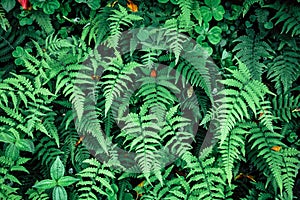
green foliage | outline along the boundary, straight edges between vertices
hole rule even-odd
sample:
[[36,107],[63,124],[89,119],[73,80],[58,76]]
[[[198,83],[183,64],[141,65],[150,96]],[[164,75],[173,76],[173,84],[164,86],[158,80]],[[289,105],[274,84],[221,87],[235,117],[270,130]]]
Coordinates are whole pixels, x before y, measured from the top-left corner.
[[100,164],[100,162],[95,159],[88,159],[83,162],[89,164],[89,166],[81,171],[78,175],[82,178],[77,184],[77,186],[80,186],[78,190],[80,194],[80,198],[85,199],[98,199],[99,194],[100,195],[104,195],[111,198],[116,196],[116,191],[115,185],[112,184],[115,177],[114,172],[109,170],[107,166]]
[[293,36],[296,36],[300,34],[299,29],[300,16],[298,10],[299,12],[299,4],[293,5],[295,4],[289,4],[285,3],[278,8],[280,8],[272,19],[272,20],[276,20],[275,25],[277,25],[280,23],[284,24],[282,26],[281,33],[290,33],[292,37]]
[[52,195],[52,199],[55,200],[61,199],[65,200],[68,199],[66,191],[63,187],[68,186],[78,181],[79,180],[75,178],[70,176],[64,176],[64,172],[65,170],[64,166],[58,156],[51,166],[50,171],[50,175],[52,179],[48,179],[37,182],[33,187],[38,189],[38,190],[42,191],[53,188]]
[[11,27],[10,26],[8,19],[5,17],[5,13],[3,8],[1,6],[0,9],[0,24],[1,28],[5,31],[7,31],[7,28]]
[[292,83],[298,79],[300,74],[299,69],[299,50],[294,50],[289,48],[285,48],[279,52],[281,53],[276,55],[275,59],[271,62],[269,63],[268,76],[269,79],[275,82],[275,87],[278,91],[282,91],[279,93],[284,93],[291,89]]
[[248,30],[248,35],[242,36],[233,41],[235,42],[239,42],[232,51],[237,52],[236,55],[242,62],[246,64],[251,73],[251,77],[257,80],[261,80],[262,73],[265,71],[266,66],[262,61],[261,63],[262,58],[266,58],[264,59],[271,58],[270,52],[271,54],[273,51],[269,44],[267,42],[263,41],[261,36],[254,33],[254,30]]
[[[227,95],[216,101],[220,103],[216,114],[219,127],[217,133],[220,140],[221,140],[221,145],[228,136],[229,132],[233,129],[235,124],[241,122],[245,119],[250,119],[253,112],[255,116],[260,112],[265,113],[258,119],[263,121],[262,122],[269,130],[273,131],[272,124],[272,118],[271,114],[269,110],[270,106],[269,107],[270,102],[264,100],[264,97],[267,93],[272,94],[265,85],[260,82],[256,80],[251,80],[251,75],[245,64],[239,62],[238,70],[227,69],[232,74],[232,78],[230,77],[224,80],[219,81],[223,84],[228,87],[218,93],[220,95]],[[252,112],[251,114],[246,106],[248,105]]]
[[163,0],[153,1],[131,0],[107,1],[85,0],[46,1],[30,0],[26,6],[18,1],[0,0],[0,199],[31,199],[35,200],[58,199],[129,199],[283,199],[293,199],[299,196],[300,139],[298,134],[300,129],[299,62],[300,45],[299,34],[299,0],[290,2],[256,0],[234,1],[206,0],[202,1],[182,0]]
[[192,198],[211,199],[224,199],[225,196],[224,191],[225,184],[224,179],[222,176],[224,173],[222,169],[215,166],[214,167],[215,159],[211,154],[211,148],[207,148],[209,149],[204,149],[202,153],[199,158],[194,156],[190,153],[186,153],[182,158],[187,164],[186,168],[189,170],[189,174],[187,176],[189,185],[191,186],[191,193],[189,198],[194,199]]

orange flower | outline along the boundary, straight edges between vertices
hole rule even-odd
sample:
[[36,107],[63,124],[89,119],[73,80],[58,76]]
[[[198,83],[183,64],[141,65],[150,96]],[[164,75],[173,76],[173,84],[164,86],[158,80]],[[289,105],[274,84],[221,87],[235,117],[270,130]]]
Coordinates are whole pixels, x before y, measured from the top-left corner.
[[127,7],[133,12],[137,12],[138,10],[138,6],[135,4],[134,4],[132,0],[128,0],[127,3]]
[[280,151],[282,147],[280,146],[273,146],[271,149],[277,152],[279,152]]
[[152,77],[156,77],[157,75],[157,73],[155,69],[152,69],[150,75]]

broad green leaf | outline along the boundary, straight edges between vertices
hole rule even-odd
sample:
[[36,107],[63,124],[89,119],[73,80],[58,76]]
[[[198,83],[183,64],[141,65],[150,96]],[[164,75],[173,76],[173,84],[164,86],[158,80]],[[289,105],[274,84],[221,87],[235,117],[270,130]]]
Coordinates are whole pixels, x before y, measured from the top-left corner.
[[212,12],[213,16],[217,22],[218,21],[219,21],[223,19],[223,15],[225,14],[225,11],[222,5],[217,6],[216,8],[212,8]]
[[56,160],[55,160],[50,169],[50,174],[51,178],[55,180],[59,180],[60,178],[64,176],[64,166],[59,158],[59,156],[57,156]]
[[6,12],[8,12],[14,8],[16,3],[16,0],[1,0],[1,4],[3,8]]
[[13,160],[15,161],[16,160],[19,158],[20,151],[19,150],[15,144],[10,144],[6,147],[5,152],[5,156],[9,157]]
[[206,6],[201,6],[200,9],[203,19],[205,22],[208,22],[212,20],[212,12],[210,8]]
[[80,179],[69,176],[63,176],[65,177],[61,177],[57,182],[57,185],[62,186],[68,186],[80,180]]
[[44,179],[46,180],[43,180],[35,184],[33,187],[39,189],[43,190],[50,189],[56,186],[56,181],[54,180],[48,179]]
[[62,187],[60,186],[58,186],[54,188],[52,194],[52,199],[55,200],[67,200],[67,194],[66,190]]
[[221,38],[222,29],[220,27],[216,26],[213,27],[213,28],[209,30],[208,35],[208,39],[211,43],[215,45],[216,44],[220,42]]
[[32,141],[33,140],[25,139],[21,139],[16,141],[16,145],[19,149],[19,150],[23,151],[27,151],[33,153],[34,151],[34,145]]

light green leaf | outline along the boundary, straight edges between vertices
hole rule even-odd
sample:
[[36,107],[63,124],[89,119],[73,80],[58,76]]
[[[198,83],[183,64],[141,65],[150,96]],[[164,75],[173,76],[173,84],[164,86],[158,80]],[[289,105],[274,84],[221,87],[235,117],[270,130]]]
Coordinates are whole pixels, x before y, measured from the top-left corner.
[[2,6],[6,12],[8,12],[14,8],[16,3],[16,1],[14,0],[2,0],[1,3]]
[[52,198],[54,200],[67,200],[67,194],[66,190],[62,187],[60,186],[58,186],[53,189]]
[[64,166],[59,158],[59,156],[57,156],[56,160],[55,160],[50,169],[50,174],[51,178],[55,180],[59,180],[60,178],[64,176]]
[[19,150],[23,151],[27,151],[33,153],[34,151],[34,145],[32,141],[33,140],[25,139],[21,139],[16,141],[16,145],[19,149]]
[[225,13],[224,7],[221,5],[217,6],[216,8],[212,8],[213,17],[214,17],[216,21],[219,21],[223,19],[223,16]]
[[54,180],[48,179],[44,179],[46,180],[43,180],[35,184],[33,187],[39,189],[43,190],[50,189],[56,186],[56,181]]
[[211,43],[215,45],[215,44],[219,43],[221,39],[221,35],[222,29],[220,27],[216,26],[213,27],[213,28],[209,30],[208,35],[208,39]]
[[68,186],[80,180],[77,178],[76,178],[69,176],[63,176],[65,177],[61,177],[57,182],[57,185],[62,186]]

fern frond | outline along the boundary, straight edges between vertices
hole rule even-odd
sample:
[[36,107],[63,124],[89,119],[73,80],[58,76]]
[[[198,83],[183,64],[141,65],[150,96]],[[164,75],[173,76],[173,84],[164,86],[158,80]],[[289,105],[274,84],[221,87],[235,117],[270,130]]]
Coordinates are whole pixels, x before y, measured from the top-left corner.
[[249,154],[250,161],[261,171],[263,171],[268,175],[267,179],[272,182],[272,181],[276,183],[277,187],[279,187],[281,194],[283,189],[283,182],[281,166],[282,160],[282,153],[272,150],[272,147],[277,146],[285,147],[285,145],[281,141],[282,136],[275,132],[270,132],[267,128],[257,125],[253,123],[252,127],[250,131],[251,135],[249,142],[251,142],[251,150]]
[[264,5],[264,1],[262,0],[245,0],[243,3],[243,17],[245,17],[245,16],[253,5],[253,4],[258,3],[259,3],[260,6],[263,6]]
[[194,198],[207,200],[212,199],[224,199],[224,193],[225,183],[222,177],[223,171],[221,168],[214,167],[215,159],[211,153],[212,148],[208,148],[203,151],[199,158],[197,158],[187,151],[182,158],[187,164],[185,168],[189,170],[189,174],[187,176],[188,182],[191,186],[191,192],[188,199],[194,199]]
[[8,31],[7,30],[10,26],[10,24],[6,17],[5,16],[5,11],[2,7],[1,5],[0,10],[0,25],[1,27],[4,31]]
[[179,20],[181,24],[182,22],[181,27],[185,27],[187,29],[191,27],[193,22],[191,19],[191,14],[193,1],[191,0],[178,0],[178,4],[181,10],[181,15],[180,13]]
[[277,89],[278,93],[278,94],[287,92],[292,86],[292,83],[299,78],[300,74],[300,68],[299,70],[300,60],[299,50],[298,52],[290,48],[284,48],[275,58],[273,61],[268,64],[268,74],[267,72],[268,79],[272,80],[272,82],[275,82],[275,88]]
[[245,157],[245,139],[247,134],[249,134],[248,130],[249,126],[247,123],[242,123],[230,131],[229,135],[225,139],[224,143],[219,146],[219,152],[221,153],[222,161],[222,166],[224,167],[228,182],[230,185],[233,177],[233,171],[234,165],[236,161],[243,160]]
[[219,99],[215,101],[222,104],[219,106],[216,114],[218,123],[219,123],[218,134],[222,144],[226,138],[230,130],[238,123],[246,119],[250,119],[250,114],[252,114],[248,111],[247,104],[255,115],[260,111],[266,109],[264,118],[262,119],[264,125],[266,125],[272,132],[272,117],[269,112],[267,112],[269,102],[264,100],[264,97],[267,93],[272,94],[266,86],[260,82],[256,80],[251,80],[251,76],[249,71],[247,67],[241,61],[237,61],[239,62],[238,70],[234,70],[228,69],[232,74],[232,78],[228,78],[224,80],[220,80],[220,84],[221,83],[228,87],[219,92],[218,94],[226,96]]
[[115,193],[112,187],[112,181],[115,177],[114,173],[108,169],[105,165],[106,164],[101,164],[98,160],[94,159],[87,159],[83,161],[83,162],[88,164],[89,166],[81,171],[78,175],[82,178],[75,186],[79,187],[78,191],[80,194],[80,198],[87,199],[92,199],[97,200],[99,194],[107,196],[111,196],[111,193]]
[[300,95],[299,95],[296,97],[289,94],[281,94],[283,95],[278,95],[276,98],[272,99],[272,104],[273,110],[272,108],[273,115],[277,117],[277,119],[281,120],[282,121],[289,122],[294,118],[300,117],[300,111],[297,110],[300,108]]
[[159,157],[158,151],[161,147],[160,142],[161,138],[158,133],[160,128],[157,124],[157,117],[152,114],[147,114],[147,107],[143,106],[141,109],[140,114],[130,113],[125,118],[125,125],[122,129],[120,136],[125,138],[124,143],[129,143],[126,148],[129,148],[129,151],[133,151],[137,153],[135,158],[144,175],[148,178],[151,171],[159,170],[161,166],[159,166]]
[[120,11],[118,10],[113,10],[114,14],[111,14],[109,18],[106,20],[110,21],[109,28],[110,26],[110,33],[108,37],[105,41],[106,42],[108,47],[116,48],[119,44],[119,40],[121,37],[122,30],[121,26],[128,26],[132,25],[134,21],[142,20],[143,18],[134,14],[128,14],[127,9],[118,4]]
[[283,157],[281,164],[283,174],[282,175],[283,184],[284,188],[288,195],[287,199],[293,199],[293,191],[295,180],[296,177],[299,172],[299,165],[300,163],[299,158],[300,152],[297,150],[293,148],[284,148],[282,152],[282,159]]
[[299,5],[296,5],[285,3],[281,5],[280,8],[272,19],[273,21],[274,19],[276,20],[275,25],[277,25],[283,22],[281,33],[290,33],[292,37],[293,36],[296,36],[300,34],[300,18],[299,9],[300,9]]
[[135,70],[139,65],[139,64],[135,62],[127,63],[129,64],[124,64],[122,60],[120,58],[116,59],[112,59],[109,66],[104,72],[105,76],[104,74],[101,79],[102,80],[101,84],[103,88],[104,92],[104,95],[106,99],[105,106],[105,115],[107,114],[114,100],[120,96],[121,96],[121,92],[125,89],[127,89],[131,85],[133,81],[131,76],[136,75]]
[[[184,35],[180,32],[183,32],[184,30],[179,28],[178,25],[178,20],[176,19],[170,19],[165,22],[165,36],[167,41],[167,46],[170,46],[171,52],[173,52],[175,55],[175,66],[178,62],[180,57],[181,52],[183,49],[183,43],[187,42],[188,37]],[[187,2],[189,1],[185,1],[183,2]]]
[[54,33],[54,29],[52,25],[50,15],[49,15],[45,13],[40,10],[38,11],[34,11],[32,15],[32,17],[43,30],[48,34],[52,33],[53,31]]
[[13,58],[12,53],[18,45],[19,45],[24,41],[27,36],[27,34],[22,32],[22,31],[19,32],[15,31],[12,27],[8,29],[7,30],[7,31],[0,29],[0,63],[6,62],[12,59]]
[[190,120],[181,116],[177,115],[179,105],[176,106],[171,108],[170,108],[166,115],[163,125],[163,127],[160,132],[160,133],[162,140],[168,140],[165,146],[166,148],[170,149],[170,152],[175,155],[179,157],[181,157],[184,153],[192,148],[189,142],[193,139],[193,134],[190,132],[186,131],[187,126],[191,124]]
[[260,35],[256,35],[253,30],[251,30],[248,35],[241,36],[233,41],[239,43],[233,48],[233,52],[236,52],[236,56],[245,64],[250,71],[252,77],[257,80],[261,81],[261,77],[263,72],[266,68],[266,66],[262,61],[263,58],[270,58],[270,53],[274,52],[271,47],[267,42],[263,41]]

